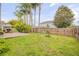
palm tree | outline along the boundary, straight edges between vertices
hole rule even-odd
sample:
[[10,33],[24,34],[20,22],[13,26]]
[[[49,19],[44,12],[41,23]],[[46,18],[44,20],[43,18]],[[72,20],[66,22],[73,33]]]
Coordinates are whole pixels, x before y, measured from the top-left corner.
[[24,19],[23,20],[24,23],[27,24],[26,21],[27,23],[26,15],[27,17],[26,12],[25,10],[20,10],[20,12],[23,16]]
[[[30,3],[23,3],[19,4],[18,8],[20,9],[20,13],[21,11],[25,17],[26,15],[27,17],[27,21],[28,23],[28,15],[30,16],[30,20],[29,21],[31,21],[29,24],[32,25],[32,6]],[[24,19],[26,20],[25,18],[26,18],[26,16]]]
[[16,11],[15,14],[17,16],[18,20],[20,20],[23,14],[19,11]]
[[41,10],[41,4],[39,4],[39,10],[38,21],[39,31],[40,33],[40,22]]
[[30,22],[31,27],[33,24],[32,13],[32,4],[29,3],[29,10]]
[[39,16],[38,20],[39,20],[38,26],[40,27],[40,22],[41,10],[41,3],[39,6]]
[[[18,7],[21,13],[22,11],[23,15],[27,16],[28,19],[28,14],[29,16],[29,18],[30,20],[27,19],[27,22],[29,21],[29,25],[33,26],[33,22],[32,15],[33,17],[32,12],[33,9],[34,11],[34,24],[35,26],[36,16],[36,7],[39,6],[39,26],[40,24],[40,12],[41,8],[40,4],[36,3],[23,3],[19,4],[19,7]],[[26,19],[25,18],[25,20],[26,20]]]
[[32,3],[32,7],[34,10],[34,27],[35,25],[36,21],[35,23],[36,19],[36,7],[40,5],[37,3]]
[[[26,16],[27,12],[27,7],[26,9],[27,5],[26,7],[25,2],[24,4],[22,3],[17,6],[17,11],[15,12],[23,16],[24,17],[23,21],[26,25],[26,18],[27,14]],[[17,15],[16,14],[16,16],[17,16]]]

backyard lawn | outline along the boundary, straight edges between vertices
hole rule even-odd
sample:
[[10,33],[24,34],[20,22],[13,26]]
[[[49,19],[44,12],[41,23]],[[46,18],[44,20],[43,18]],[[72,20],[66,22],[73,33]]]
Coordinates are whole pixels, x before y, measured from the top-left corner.
[[54,55],[62,56],[60,55],[67,56],[79,56],[79,41],[78,41],[74,38],[73,37],[69,37],[57,35],[50,35],[50,37],[46,37],[46,34],[36,33],[31,33],[31,34],[24,36],[13,38],[1,39],[0,41],[0,45],[2,45],[6,47],[7,48],[8,48],[7,52],[0,54],[0,55],[11,56],[56,56]]

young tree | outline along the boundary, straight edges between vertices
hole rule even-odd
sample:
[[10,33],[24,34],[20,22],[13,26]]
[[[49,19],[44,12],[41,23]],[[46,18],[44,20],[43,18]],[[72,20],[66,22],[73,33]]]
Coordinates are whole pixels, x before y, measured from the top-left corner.
[[71,8],[70,10],[67,6],[61,5],[63,6],[60,6],[56,12],[55,18],[54,21],[54,25],[59,28],[65,28],[71,25],[73,20],[74,20],[74,15],[72,11],[71,12]]

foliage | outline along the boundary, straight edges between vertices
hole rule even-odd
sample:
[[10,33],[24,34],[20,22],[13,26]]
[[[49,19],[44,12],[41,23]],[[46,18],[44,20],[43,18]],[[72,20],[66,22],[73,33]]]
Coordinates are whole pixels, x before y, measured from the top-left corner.
[[5,53],[9,51],[9,49],[7,48],[0,48],[0,55]]
[[59,28],[65,28],[71,25],[73,20],[74,20],[74,15],[72,11],[71,12],[71,8],[70,10],[67,6],[62,6],[64,5],[60,6],[56,12],[55,18],[54,21],[55,26],[57,26]]
[[18,18],[18,20],[21,20],[22,18],[23,13],[19,11],[16,10],[15,14]]
[[[24,16],[24,20],[23,21],[26,24],[25,22],[27,20],[28,23],[28,14],[30,16],[30,18],[29,17],[30,21],[32,21],[32,4],[31,3],[20,3],[17,8],[19,9],[16,11],[18,14],[21,14],[22,16]],[[26,16],[27,16],[27,17]],[[27,18],[27,19],[26,19]]]
[[31,28],[31,26],[26,24],[21,21],[23,20],[13,20],[9,22],[14,28],[16,28],[17,31],[22,32],[30,32]]
[[67,27],[69,28],[75,28],[76,26],[77,25],[73,24],[69,26]]
[[23,24],[19,24],[21,25],[17,24],[16,27],[16,29],[20,32],[30,32],[31,28],[31,26]]
[[0,28],[0,35],[4,34],[2,30]]
[[[27,21],[27,25],[28,23],[28,21],[30,21],[30,25],[33,25],[31,26],[35,25],[36,13],[36,7],[40,5],[40,3],[20,3],[17,7],[16,12],[16,16],[19,16],[19,14],[24,17],[24,18],[23,22]],[[33,14],[32,13],[34,10],[34,25],[33,22]],[[29,15],[29,16],[28,17],[28,15]],[[39,17],[40,17],[40,16],[39,15]],[[26,20],[26,18],[27,18],[27,19]],[[30,19],[31,20],[29,20],[29,19]],[[26,23],[25,22],[25,24],[26,24]]]
[[49,25],[47,23],[47,28],[48,28],[46,32],[46,37],[50,37],[50,33],[48,29],[49,29]]
[[5,45],[5,40],[2,40],[1,38],[0,43],[0,55],[4,55],[3,54],[9,51],[9,49],[7,45]]
[[15,26],[18,22],[18,20],[12,20],[8,22],[8,23],[12,25],[13,29]]

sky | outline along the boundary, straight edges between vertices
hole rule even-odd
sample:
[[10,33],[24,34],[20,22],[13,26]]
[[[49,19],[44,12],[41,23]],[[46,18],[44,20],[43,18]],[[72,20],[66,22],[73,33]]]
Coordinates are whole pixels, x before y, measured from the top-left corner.
[[[74,18],[75,18],[74,24],[77,25],[79,25],[79,15],[78,17],[79,13],[79,4],[77,3],[45,3],[41,5],[41,22],[48,21],[53,21],[54,19],[55,14],[57,10],[61,5],[65,5],[69,7],[73,12],[75,14]],[[7,22],[13,19],[16,19],[16,17],[14,13],[16,10],[16,6],[19,4],[13,3],[2,3],[1,8],[1,19],[6,22]],[[38,22],[38,16],[37,14],[36,20],[37,24]],[[37,13],[38,15],[38,12],[36,12]]]

